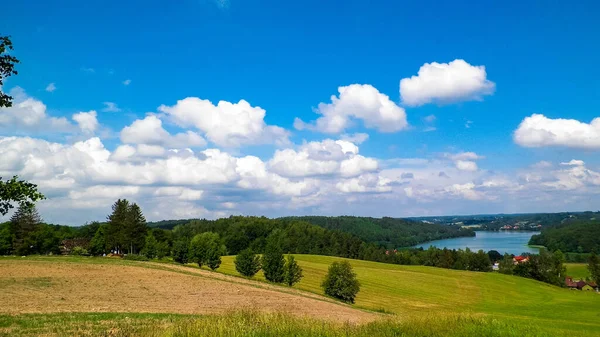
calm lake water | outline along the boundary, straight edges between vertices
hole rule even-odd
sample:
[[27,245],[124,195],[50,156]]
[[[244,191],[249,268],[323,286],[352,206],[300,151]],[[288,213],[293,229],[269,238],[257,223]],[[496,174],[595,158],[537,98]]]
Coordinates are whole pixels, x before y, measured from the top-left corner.
[[525,252],[534,253],[538,253],[539,249],[527,246],[529,240],[532,235],[539,234],[539,232],[523,231],[476,231],[476,237],[465,237],[431,241],[415,246],[417,248],[421,247],[426,249],[430,246],[434,246],[441,249],[445,248],[452,249],[463,249],[468,248],[474,251],[482,250],[486,251],[495,250],[502,254],[506,253],[518,255]]

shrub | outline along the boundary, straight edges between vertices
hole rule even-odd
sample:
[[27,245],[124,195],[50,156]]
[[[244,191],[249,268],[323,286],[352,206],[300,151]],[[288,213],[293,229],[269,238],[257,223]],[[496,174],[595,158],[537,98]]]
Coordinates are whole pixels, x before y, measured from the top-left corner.
[[71,250],[70,254],[76,256],[88,256],[89,254],[88,250],[82,247],[78,246],[76,246]]
[[285,262],[283,254],[281,249],[277,243],[273,241],[267,244],[266,251],[262,258],[262,268],[266,279],[271,282],[278,283],[283,283],[285,276]]
[[293,255],[288,255],[287,260],[285,267],[285,283],[290,287],[299,282],[303,276],[302,272],[302,268],[297,264]]
[[251,277],[255,275],[261,268],[260,257],[254,254],[251,249],[247,248],[249,249],[242,250],[236,257],[234,262],[236,270],[242,275],[247,277]]
[[354,273],[350,263],[346,261],[335,262],[330,266],[327,274],[322,284],[322,286],[326,295],[336,298],[349,303],[354,303],[355,297],[360,288],[360,284],[356,278],[356,274]]
[[127,260],[138,261],[149,261],[149,260],[146,256],[142,255],[134,254],[128,254],[124,256],[123,259]]

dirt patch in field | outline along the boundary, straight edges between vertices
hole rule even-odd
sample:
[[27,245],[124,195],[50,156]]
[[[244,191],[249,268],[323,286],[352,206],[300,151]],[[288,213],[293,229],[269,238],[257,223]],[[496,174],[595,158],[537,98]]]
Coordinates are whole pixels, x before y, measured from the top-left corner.
[[252,309],[275,312],[284,312],[296,315],[341,322],[362,323],[377,319],[379,315],[355,309],[348,306],[331,302],[317,295],[292,290],[288,292],[277,291],[276,287],[208,272],[190,270],[199,275],[187,275],[180,272],[147,268],[138,266],[28,261],[0,261],[0,313],[9,314],[33,313],[74,312],[139,312],[162,313],[203,314],[221,313],[238,309]]

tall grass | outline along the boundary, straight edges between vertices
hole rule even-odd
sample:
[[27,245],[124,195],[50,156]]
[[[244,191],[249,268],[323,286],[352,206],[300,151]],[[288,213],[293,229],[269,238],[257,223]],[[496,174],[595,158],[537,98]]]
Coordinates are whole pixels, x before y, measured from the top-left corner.
[[363,325],[338,324],[275,313],[264,313],[253,311],[239,311],[220,315],[198,316],[127,314],[66,314],[42,315],[0,316],[0,336],[89,336],[132,337],[136,336],[161,337],[239,337],[243,336],[258,337],[389,337],[393,336],[412,337],[478,337],[482,336],[495,337],[545,337],[567,335],[556,330],[548,331],[536,326],[531,326],[526,323],[515,322],[474,315],[452,315],[416,318],[405,320],[397,318],[387,319]]

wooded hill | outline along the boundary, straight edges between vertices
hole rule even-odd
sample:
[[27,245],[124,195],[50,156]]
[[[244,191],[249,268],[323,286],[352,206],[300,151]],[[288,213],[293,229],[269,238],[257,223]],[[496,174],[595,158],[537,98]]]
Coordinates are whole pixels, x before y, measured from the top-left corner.
[[585,253],[595,252],[600,254],[600,219],[577,222],[568,222],[542,229],[541,234],[532,236],[529,243],[531,245],[539,245],[544,246],[551,251],[560,250],[564,252]]
[[280,218],[285,221],[304,221],[323,228],[331,230],[337,230],[355,235],[366,242],[371,243],[391,249],[403,247],[410,247],[424,242],[443,239],[468,236],[475,236],[474,231],[467,229],[462,229],[458,226],[453,226],[422,222],[403,219],[386,217],[380,218],[365,217],[343,216],[332,217],[322,216],[302,216],[300,217],[292,217]]

